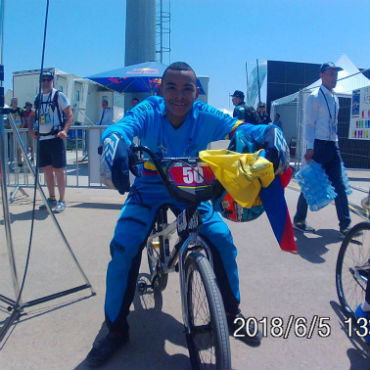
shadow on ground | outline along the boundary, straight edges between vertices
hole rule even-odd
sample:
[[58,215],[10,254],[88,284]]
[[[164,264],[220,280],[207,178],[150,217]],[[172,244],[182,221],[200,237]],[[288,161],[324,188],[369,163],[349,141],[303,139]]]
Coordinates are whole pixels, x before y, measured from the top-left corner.
[[[170,315],[162,311],[162,293],[154,292],[149,288],[144,294],[140,295],[136,293],[133,304],[135,310],[130,312],[129,318],[130,332],[130,341],[112,357],[112,359],[98,369],[118,369],[122,370],[163,369],[191,369],[189,357],[183,353],[173,354],[166,353],[166,340],[178,346],[186,348],[186,344],[183,326],[184,325]],[[94,342],[94,343],[107,334],[108,330],[104,322]],[[75,370],[89,369],[85,359],[75,367]],[[148,278],[148,274],[140,274],[139,278]],[[181,302],[179,302],[179,309],[181,309]]]
[[336,314],[339,320],[341,329],[345,332],[354,347],[347,350],[347,355],[350,361],[350,366],[349,370],[358,370],[360,369],[365,370],[370,369],[370,347],[363,338],[355,334],[354,331],[350,338],[348,335],[348,324],[344,323],[347,317],[341,307],[338,303],[334,301],[330,301],[331,306],[333,310]]
[[312,263],[324,263],[325,261],[324,255],[329,251],[328,246],[331,244],[337,244],[340,240],[338,231],[331,229],[320,229],[316,230],[315,234],[311,233],[304,233],[298,230],[294,230],[298,252],[301,257]]

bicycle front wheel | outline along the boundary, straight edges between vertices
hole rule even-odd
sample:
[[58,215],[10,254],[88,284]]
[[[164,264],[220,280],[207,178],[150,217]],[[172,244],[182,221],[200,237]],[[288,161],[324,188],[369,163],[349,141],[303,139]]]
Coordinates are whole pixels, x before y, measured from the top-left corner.
[[187,309],[190,326],[190,333],[186,335],[190,358],[193,369],[231,369],[231,359],[229,338],[229,334],[223,302],[216,280],[213,270],[207,258],[202,254],[198,252],[192,252],[187,256],[185,264],[185,273],[187,304]]
[[338,256],[336,268],[336,284],[338,297],[344,311],[347,316],[353,316],[357,306],[364,301],[366,286],[369,278],[370,258],[370,222],[362,222],[353,227],[346,236],[342,243]]

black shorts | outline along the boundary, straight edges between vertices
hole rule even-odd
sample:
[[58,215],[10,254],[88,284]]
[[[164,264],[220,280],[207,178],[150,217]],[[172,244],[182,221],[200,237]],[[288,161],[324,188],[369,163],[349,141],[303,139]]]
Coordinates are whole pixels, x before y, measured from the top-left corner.
[[52,139],[40,140],[39,155],[39,167],[44,167],[50,165],[54,168],[64,168],[66,165],[66,152],[64,142],[64,140],[57,138]]

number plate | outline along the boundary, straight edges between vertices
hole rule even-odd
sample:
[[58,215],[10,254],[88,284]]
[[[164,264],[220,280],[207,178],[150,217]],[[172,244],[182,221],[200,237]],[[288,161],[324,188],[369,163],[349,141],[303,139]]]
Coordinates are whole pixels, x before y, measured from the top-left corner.
[[214,182],[215,177],[211,169],[208,165],[200,163],[194,166],[189,166],[179,165],[178,166],[176,162],[169,170],[169,175],[171,179],[175,184],[179,186],[192,187],[199,186],[210,185]]

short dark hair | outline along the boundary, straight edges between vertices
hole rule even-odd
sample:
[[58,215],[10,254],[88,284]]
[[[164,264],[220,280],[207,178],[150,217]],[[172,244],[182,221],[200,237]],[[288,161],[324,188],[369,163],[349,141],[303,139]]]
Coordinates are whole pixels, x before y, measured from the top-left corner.
[[192,67],[186,63],[184,62],[178,61],[180,62],[175,62],[169,65],[165,70],[162,76],[162,82],[168,70],[181,71],[192,71],[194,74],[196,80],[196,74]]

